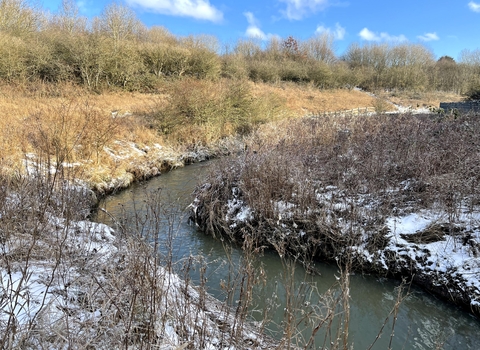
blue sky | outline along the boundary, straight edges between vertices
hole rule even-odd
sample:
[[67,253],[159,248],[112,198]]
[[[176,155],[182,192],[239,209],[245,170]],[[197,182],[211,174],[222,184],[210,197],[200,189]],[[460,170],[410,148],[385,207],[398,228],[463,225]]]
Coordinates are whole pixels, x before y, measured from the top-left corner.
[[[458,60],[460,52],[464,49],[475,50],[480,48],[480,0],[473,1],[465,0],[342,0],[244,0],[240,1],[218,0],[124,0],[119,2],[132,8],[137,14],[139,19],[147,26],[162,25],[175,35],[211,34],[217,37],[222,44],[234,45],[241,38],[253,37],[266,41],[272,36],[279,36],[285,38],[291,35],[302,40],[307,39],[320,32],[329,31],[335,36],[335,47],[337,55],[341,56],[352,42],[363,43],[422,43],[431,49],[438,58],[446,54]],[[110,0],[78,0],[77,3],[83,15],[89,18],[99,15]],[[43,7],[53,12],[57,10],[63,0],[42,0]]]

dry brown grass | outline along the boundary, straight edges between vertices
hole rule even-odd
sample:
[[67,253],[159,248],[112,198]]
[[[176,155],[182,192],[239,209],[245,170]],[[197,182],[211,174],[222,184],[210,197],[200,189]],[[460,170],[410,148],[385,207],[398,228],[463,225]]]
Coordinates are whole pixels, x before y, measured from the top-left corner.
[[164,97],[160,94],[155,95],[125,92],[110,92],[102,94],[95,94],[78,87],[67,85],[48,86],[38,85],[30,88],[9,86],[0,86],[0,107],[2,118],[0,118],[0,160],[3,169],[23,170],[23,160],[30,154],[51,156],[55,162],[77,163],[77,176],[93,183],[104,181],[123,175],[128,171],[133,158],[142,158],[130,149],[131,156],[115,159],[104,151],[104,147],[114,148],[115,142],[119,140],[136,145],[140,148],[163,142],[157,133],[150,129],[143,118],[137,117],[153,104],[158,104]]
[[[219,116],[197,125],[188,121],[182,123],[177,133],[178,139],[172,141],[170,135],[163,135],[153,128],[147,116],[154,111],[167,111],[170,117],[176,117],[175,110],[169,111],[169,107],[178,95],[172,87],[180,84],[185,89],[194,88],[186,81],[177,84],[165,83],[159,85],[156,93],[146,93],[119,91],[109,91],[99,94],[71,84],[44,84],[38,83],[25,86],[0,85],[0,163],[3,168],[20,169],[27,154],[47,153],[51,156],[59,156],[61,161],[82,163],[78,166],[79,176],[94,184],[122,177],[127,184],[131,181],[131,173],[135,178],[143,176],[137,170],[149,162],[151,168],[157,168],[165,154],[148,152],[154,144],[167,145],[177,149],[169,154],[177,154],[189,144],[205,139],[208,144],[240,128],[225,119],[233,110],[215,103],[215,110]],[[246,110],[247,117],[241,116],[234,120],[242,125],[241,129],[250,130],[256,125],[270,121],[316,113],[338,111],[375,106],[387,99],[407,105],[413,98],[418,98],[418,104],[429,105],[440,100],[459,100],[457,95],[434,93],[392,95],[384,93],[377,99],[363,92],[354,90],[320,90],[312,86],[289,83],[270,84],[246,82],[249,91],[244,100],[251,104],[240,107]],[[209,94],[220,94],[231,83],[225,80],[224,84],[209,82]],[[191,96],[195,91],[185,91],[185,96]],[[188,99],[186,108],[192,108]],[[113,151],[105,153],[105,147]]]
[[372,106],[376,99],[363,92],[355,90],[340,89],[334,90],[321,90],[310,85],[300,85],[292,83],[269,84],[259,83],[251,83],[253,94],[258,98],[268,95],[274,94],[286,102],[286,107],[299,116],[311,113],[340,111]]
[[33,89],[28,90],[12,86],[6,86],[0,86],[0,109],[5,117],[2,121],[26,116],[32,113],[32,111],[43,108],[47,106],[57,106],[63,103],[67,100],[74,100],[87,102],[103,113],[109,114],[114,111],[119,111],[120,113],[133,112],[142,112],[146,110],[165,96],[160,94],[118,91],[116,92],[111,91],[98,94],[89,91],[80,87],[76,87],[69,85],[58,86],[55,91],[45,91],[41,92]]
[[464,98],[460,95],[455,93],[450,92],[432,91],[427,92],[397,91],[378,91],[374,93],[381,98],[385,99],[399,105],[404,106],[411,106],[412,108],[433,107],[439,107],[440,102],[455,102],[460,101]]

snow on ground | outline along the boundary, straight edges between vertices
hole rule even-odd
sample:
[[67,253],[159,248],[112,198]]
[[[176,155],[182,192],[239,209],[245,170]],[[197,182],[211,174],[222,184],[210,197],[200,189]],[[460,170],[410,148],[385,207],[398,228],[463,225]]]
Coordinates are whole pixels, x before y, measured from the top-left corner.
[[[388,114],[406,113],[413,114],[429,114],[433,112],[427,107],[421,107],[415,108],[411,106],[405,106],[399,105],[391,101],[387,101],[390,103],[394,106],[396,110],[389,112],[385,112]],[[354,90],[360,91],[367,94],[368,95],[375,98],[379,98],[374,94],[357,87],[355,87]]]
[[425,107],[414,108],[411,106],[403,106],[395,104],[392,104],[395,106],[396,110],[397,111],[391,112],[387,112],[387,114],[390,113],[399,113],[420,114],[428,114],[432,113],[430,109]]
[[[390,242],[386,249],[396,253],[399,259],[409,258],[410,263],[416,263],[415,269],[425,274],[437,276],[437,281],[432,282],[444,286],[450,282],[469,295],[471,307],[479,307],[480,299],[480,260],[479,256],[480,230],[480,212],[464,213],[455,218],[455,223],[452,229],[447,225],[450,220],[448,213],[429,210],[424,210],[401,217],[391,217],[386,220],[390,233]],[[433,242],[414,242],[405,240],[410,235],[426,232],[433,227],[441,227],[452,232],[439,238]],[[454,294],[458,294],[458,290],[448,290]]]
[[[354,253],[357,261],[380,274],[397,275],[410,278],[414,275],[414,280],[428,290],[471,310],[480,315],[480,238],[480,208],[462,208],[453,213],[449,213],[436,208],[416,210],[408,202],[406,208],[397,208],[396,214],[383,218],[383,223],[378,224],[373,228],[362,223],[362,218],[371,217],[381,202],[381,198],[373,198],[369,195],[358,195],[351,199],[334,186],[327,186],[318,190],[317,195],[318,207],[324,224],[329,225],[335,230],[339,229],[347,236],[353,228],[363,238],[345,249]],[[239,194],[240,189],[234,188],[230,199],[226,205],[226,220],[230,228],[241,227],[245,221],[254,220],[255,212],[244,202]],[[287,232],[282,237],[296,234],[300,237],[305,237],[305,232],[299,229],[292,218],[298,217],[295,203],[282,202],[272,203],[277,216],[276,226]],[[385,231],[385,247],[372,245],[368,242],[371,236]],[[355,206],[356,222],[349,221],[348,212]],[[408,183],[402,183],[399,189],[393,189],[392,192],[401,191],[403,185],[408,187]]]
[[[0,325],[6,329],[17,329],[17,339],[22,337],[22,331],[32,327],[41,319],[47,319],[53,324],[64,319],[67,310],[82,310],[78,304],[78,296],[82,290],[82,286],[77,283],[82,273],[81,269],[87,267],[85,262],[88,258],[88,264],[98,266],[108,263],[117,250],[114,245],[115,237],[111,228],[102,224],[97,224],[86,221],[69,221],[52,215],[46,212],[46,222],[39,224],[41,228],[35,237],[23,234],[16,235],[9,232],[1,244],[1,251],[4,259],[0,260],[0,274],[1,278],[0,291]],[[76,316],[84,319],[98,316],[99,310],[84,310]]]
[[228,222],[233,222],[229,227],[233,229],[237,227],[237,223],[242,223],[253,219],[252,211],[246,204],[243,200],[239,199],[240,195],[239,188],[235,187],[232,190],[232,199],[228,201],[227,205],[228,209],[225,219]]
[[[140,327],[152,304],[144,305],[139,300],[134,308],[136,288],[140,288],[147,281],[152,281],[145,290],[148,296],[155,295],[155,323],[153,327],[158,347],[162,349],[177,349],[187,345],[204,349],[234,349],[238,347],[256,349],[269,348],[273,343],[247,324],[240,326],[240,321],[235,319],[235,311],[193,286],[187,284],[176,275],[155,263],[148,257],[149,247],[129,236],[121,236],[109,226],[84,220],[67,219],[47,210],[38,223],[33,222],[34,232],[0,232],[0,329],[6,329],[11,338],[7,341],[9,346],[14,347],[68,349],[71,344],[80,348],[91,346],[103,348],[117,348],[111,344],[121,344],[127,333],[135,337],[135,327]],[[22,202],[17,194],[11,194],[7,200],[11,206],[17,205],[20,213]],[[138,307],[147,309],[137,315],[131,313]],[[9,217],[5,211],[0,220],[12,218],[12,212]],[[0,341],[5,338],[0,331]]]

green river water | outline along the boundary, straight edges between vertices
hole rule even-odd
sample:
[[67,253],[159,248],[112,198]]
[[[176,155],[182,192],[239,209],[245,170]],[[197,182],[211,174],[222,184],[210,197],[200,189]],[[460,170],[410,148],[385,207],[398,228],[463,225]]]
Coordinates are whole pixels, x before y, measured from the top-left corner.
[[[195,283],[204,280],[209,292],[221,300],[231,300],[219,286],[238,272],[242,254],[241,250],[204,234],[189,222],[184,210],[192,200],[192,192],[211,163],[206,162],[187,166],[170,172],[144,183],[136,184],[131,188],[118,194],[107,197],[100,205],[125,226],[135,227],[155,233],[159,243],[159,251],[168,261],[172,261],[179,274],[185,277],[184,265],[192,263],[187,276]],[[381,336],[371,349],[388,349],[390,344],[392,349],[480,349],[480,321],[469,314],[443,302],[415,287],[411,287],[408,295],[399,307],[392,340],[392,317],[385,321],[396,302],[399,282],[372,276],[352,274],[350,278],[350,317],[348,331],[349,344],[355,349],[368,349],[384,326]],[[269,306],[272,321],[266,326],[273,336],[280,337],[286,305],[285,301],[286,289],[290,288],[299,297],[295,300],[300,305],[307,303],[321,304],[322,296],[336,281],[339,274],[339,267],[320,263],[316,265],[321,274],[313,276],[306,273],[302,266],[288,264],[289,270],[285,269],[286,263],[280,259],[276,253],[266,252],[256,260],[256,264],[262,264],[267,282],[255,289],[254,304],[256,312],[251,313],[254,319],[262,320],[262,310]],[[330,335],[322,329],[317,333],[314,348],[320,348],[324,343],[329,344]],[[164,204],[155,212],[146,209],[146,203],[154,195]],[[100,211],[94,220],[114,225],[112,219]],[[308,337],[312,330],[301,323],[299,336]],[[151,219],[149,215],[156,215],[160,221]],[[204,271],[201,266],[208,266]]]

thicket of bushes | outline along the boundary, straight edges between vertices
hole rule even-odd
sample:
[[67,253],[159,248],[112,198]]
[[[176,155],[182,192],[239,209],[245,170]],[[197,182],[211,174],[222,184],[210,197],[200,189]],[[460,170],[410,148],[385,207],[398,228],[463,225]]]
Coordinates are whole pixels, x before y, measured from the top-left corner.
[[0,79],[6,82],[28,82],[40,80],[49,82],[70,81],[98,90],[115,87],[132,90],[153,89],[160,78],[189,76],[197,78],[216,79],[223,77],[267,82],[290,81],[311,83],[321,88],[347,88],[358,86],[371,90],[377,89],[438,90],[449,91],[474,96],[480,85],[480,50],[462,52],[458,63],[447,55],[436,61],[432,52],[422,45],[405,43],[396,45],[381,44],[351,45],[342,57],[336,57],[333,47],[333,38],[327,34],[300,41],[292,37],[284,39],[273,38],[266,44],[253,40],[239,40],[232,50],[220,54],[217,38],[204,35],[177,38],[162,27],[146,28],[129,8],[115,3],[108,5],[100,16],[90,21],[80,16],[75,3],[71,0],[64,0],[62,9],[54,14],[49,14],[28,4],[26,0],[4,0],[0,5]]
[[167,104],[163,101],[158,105],[154,107],[147,117],[152,123],[169,141],[189,147],[199,145],[206,145],[233,134],[248,134],[256,125],[273,120],[279,115],[284,103],[274,96],[265,96],[261,98],[253,98],[249,84],[244,80],[231,80],[223,78],[216,81],[185,78],[168,82],[165,89],[170,92]]
[[[75,4],[70,1],[64,1],[63,10],[51,16],[42,15],[40,11],[27,6],[25,0],[7,0],[0,3],[0,80],[21,83],[36,81],[57,82],[68,81],[83,85],[95,90],[117,87],[133,90],[142,90],[154,87],[155,78],[169,76],[193,76],[199,78],[215,78],[220,76],[221,66],[221,59],[212,46],[212,38],[202,37],[176,38],[163,28],[157,27],[146,29],[129,8],[116,4],[108,5],[101,16],[88,23],[86,19],[80,17]],[[27,22],[33,25],[19,29],[21,18],[28,18]]]

